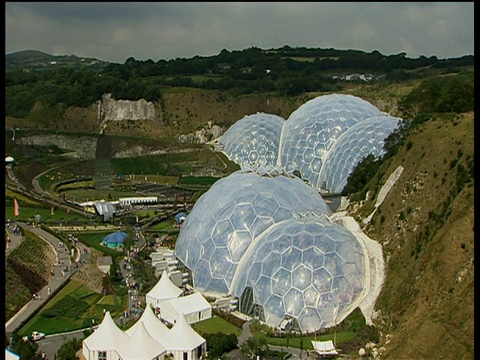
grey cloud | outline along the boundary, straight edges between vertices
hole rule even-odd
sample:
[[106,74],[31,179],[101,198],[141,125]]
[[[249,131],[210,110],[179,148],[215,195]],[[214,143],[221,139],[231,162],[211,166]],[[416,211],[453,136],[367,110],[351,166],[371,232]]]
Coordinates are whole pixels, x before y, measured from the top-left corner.
[[273,48],[285,45],[345,49],[356,49],[366,51],[377,50],[386,55],[399,53],[405,51],[411,57],[436,55],[441,58],[473,54],[474,24],[473,3],[440,2],[436,3],[388,3],[260,2],[169,2],[137,3],[129,2],[31,3],[6,3],[6,53],[26,49],[38,49],[46,52],[61,51],[99,58],[110,61],[123,62],[130,56],[140,59],[169,59],[179,57],[205,56],[218,54],[222,49],[239,50],[252,46],[263,48]]

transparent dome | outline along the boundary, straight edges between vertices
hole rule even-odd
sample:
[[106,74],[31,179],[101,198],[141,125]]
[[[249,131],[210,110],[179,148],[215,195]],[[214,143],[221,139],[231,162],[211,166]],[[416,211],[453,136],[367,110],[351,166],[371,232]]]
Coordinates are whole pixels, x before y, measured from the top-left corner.
[[281,139],[281,147],[280,151],[281,165],[288,171],[299,170],[302,178],[308,181],[312,187],[320,189],[319,174],[328,154],[328,152],[340,135],[360,121],[375,116],[382,115],[381,111],[369,102],[351,95],[331,94],[318,97],[308,101],[293,112],[286,121]]
[[254,172],[238,171],[215,182],[209,190],[199,198],[186,218],[178,237],[174,253],[192,272],[193,284],[196,289],[214,294],[227,294],[239,262],[252,241],[271,226],[286,219],[292,218],[292,213],[303,213],[330,214],[330,210],[320,195],[300,179],[283,175],[261,176]]
[[329,152],[319,175],[319,182],[322,188],[326,189],[334,193],[339,193],[343,190],[347,183],[348,177],[360,161],[368,155],[372,154],[376,157],[381,157],[384,153],[383,147],[385,139],[397,128],[402,119],[385,115],[367,118],[351,127],[339,137]]
[[241,166],[276,166],[279,152],[279,142],[282,129],[285,119],[279,116],[265,113],[259,113],[247,116],[239,120],[226,131],[219,142],[224,145],[224,151],[231,160]]
[[263,314],[263,319],[269,326],[276,327],[286,318],[294,319],[302,331],[309,332],[334,325],[335,317],[348,309],[364,289],[365,273],[364,254],[358,241],[350,232],[341,226],[332,223],[323,216],[308,216],[304,218],[292,218],[276,224],[263,233],[250,247],[239,265],[232,287],[232,295],[239,297],[239,310],[248,314]]

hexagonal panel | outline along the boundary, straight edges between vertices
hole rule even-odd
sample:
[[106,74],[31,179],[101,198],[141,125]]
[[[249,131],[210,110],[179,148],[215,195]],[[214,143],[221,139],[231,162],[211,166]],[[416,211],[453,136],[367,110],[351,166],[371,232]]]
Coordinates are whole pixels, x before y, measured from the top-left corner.
[[294,287],[301,291],[305,290],[311,284],[312,280],[312,271],[303,265],[299,266],[293,270],[292,275],[292,283]]

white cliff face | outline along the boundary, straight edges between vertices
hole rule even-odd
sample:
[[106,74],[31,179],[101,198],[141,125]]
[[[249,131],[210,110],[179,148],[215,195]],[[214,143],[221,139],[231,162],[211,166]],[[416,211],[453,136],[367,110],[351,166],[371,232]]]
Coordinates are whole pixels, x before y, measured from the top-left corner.
[[154,104],[143,99],[137,101],[123,100],[115,100],[111,98],[111,94],[104,94],[101,101],[99,102],[98,111],[98,118],[99,122],[110,121],[133,120],[150,120],[155,118],[155,108]]
[[204,144],[208,142],[213,139],[216,139],[222,135],[223,131],[221,127],[217,125],[213,125],[210,120],[205,127],[200,130],[196,131],[193,133],[186,134],[182,134],[178,136],[178,140],[183,143],[189,143]]

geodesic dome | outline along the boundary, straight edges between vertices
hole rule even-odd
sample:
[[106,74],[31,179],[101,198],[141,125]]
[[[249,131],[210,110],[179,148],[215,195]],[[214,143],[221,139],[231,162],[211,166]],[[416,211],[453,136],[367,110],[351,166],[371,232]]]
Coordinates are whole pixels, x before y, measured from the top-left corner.
[[279,144],[282,127],[285,121],[282,117],[275,115],[263,113],[259,113],[246,116],[235,123],[225,132],[219,142],[224,145],[224,151],[231,160],[241,166],[250,166],[254,165],[267,166],[276,166],[279,150]]
[[176,243],[175,254],[192,272],[193,285],[196,289],[214,294],[225,295],[229,293],[231,282],[235,274],[238,264],[254,239],[258,237],[267,229],[278,222],[292,218],[292,214],[314,212],[318,214],[328,214],[332,212],[318,193],[298,178],[280,174],[266,174],[262,176],[254,172],[238,171],[215,182],[209,190],[199,198],[188,215],[181,229]]
[[371,154],[377,157],[382,156],[385,152],[383,148],[385,139],[397,128],[403,119],[386,115],[372,117],[364,120],[351,127],[341,135],[332,147],[324,163],[319,176],[319,183],[321,187],[335,193],[340,193],[347,186],[348,177],[362,159]]
[[282,166],[288,171],[299,170],[302,178],[308,180],[311,186],[320,189],[319,174],[331,148],[336,141],[345,131],[359,122],[368,118],[382,115],[381,111],[369,102],[351,95],[331,94],[317,97],[308,101],[293,112],[286,121],[281,139],[280,157]]
[[364,288],[365,271],[364,254],[358,241],[349,231],[338,225],[332,223],[323,216],[308,216],[304,218],[292,218],[276,224],[271,227],[255,240],[240,263],[232,287],[232,295],[239,297],[239,310],[250,315],[259,315],[270,326],[277,327],[287,318],[295,320],[301,331],[311,332],[321,328],[332,326],[337,315],[348,309],[361,294]]

